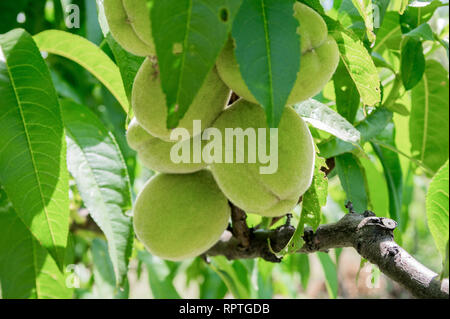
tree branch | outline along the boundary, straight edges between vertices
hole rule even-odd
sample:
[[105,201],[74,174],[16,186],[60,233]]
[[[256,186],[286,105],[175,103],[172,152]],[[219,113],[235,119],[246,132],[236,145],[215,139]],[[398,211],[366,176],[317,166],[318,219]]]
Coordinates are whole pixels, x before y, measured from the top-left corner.
[[[393,231],[398,224],[389,218],[377,217],[371,212],[367,211],[363,214],[355,213],[349,205],[349,213],[336,223],[320,226],[315,232],[310,228],[305,229],[303,238],[305,243],[298,253],[313,253],[319,251],[327,251],[332,248],[353,247],[360,255],[379,267],[382,272],[390,278],[402,285],[418,298],[449,298],[449,278],[440,281],[438,275],[417,261],[394,241]],[[272,253],[268,244],[270,239],[270,246],[274,252],[279,252],[287,245],[295,230],[294,226],[284,225],[272,230],[259,230],[251,231],[249,236],[250,240],[248,246],[244,247],[238,239],[230,234],[221,240],[204,254],[208,256],[215,256],[222,255],[230,260],[237,259],[247,259],[260,258],[272,262],[278,262],[282,260]]]

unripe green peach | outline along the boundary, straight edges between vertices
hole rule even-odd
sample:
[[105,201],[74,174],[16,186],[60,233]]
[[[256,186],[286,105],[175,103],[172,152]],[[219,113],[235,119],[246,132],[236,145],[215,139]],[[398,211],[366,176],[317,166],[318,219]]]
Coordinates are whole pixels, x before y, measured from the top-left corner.
[[[315,149],[313,140],[307,125],[289,105],[284,111],[278,129],[278,148],[273,147],[278,153],[277,160],[278,165],[273,174],[262,174],[261,167],[270,167],[270,162],[265,163],[259,155],[261,144],[250,142],[250,138],[245,138],[244,149],[239,152],[245,154],[244,163],[237,163],[236,148],[237,142],[231,146],[225,147],[227,138],[223,138],[223,149],[227,150],[222,157],[222,163],[215,163],[211,164],[211,170],[221,190],[233,204],[247,212],[269,217],[280,216],[290,212],[297,204],[300,196],[309,188],[312,180],[315,157]],[[270,132],[267,126],[265,113],[262,107],[241,99],[225,110],[214,124],[215,128],[219,129],[223,136],[226,136],[226,129],[240,128],[245,132],[248,128],[253,128],[256,135],[257,142],[260,134],[265,134],[266,151],[262,150],[263,154],[270,154]],[[230,151],[234,147],[233,162],[227,161],[225,153]],[[251,163],[248,157],[250,153],[258,154],[255,162]],[[256,145],[256,152],[251,151]]]
[[[144,62],[137,74],[133,85],[132,96],[132,107],[137,120],[144,129],[156,137],[169,141],[172,130],[167,129],[167,116],[168,112],[166,104],[166,99],[161,87],[158,67],[153,63],[151,59],[147,58]],[[215,68],[213,69],[206,78],[201,88],[184,116],[180,121],[178,127],[187,129],[191,136],[193,135],[193,120],[201,120],[201,126],[205,128],[209,127],[224,109],[228,100],[230,95],[230,91],[226,85],[220,79]]]
[[[301,38],[301,51],[300,70],[293,88],[287,102],[287,105],[292,105],[310,98],[319,93],[331,78],[337,67],[339,60],[339,53],[337,43],[328,33],[327,27],[321,16],[309,7],[297,1],[294,5],[295,17],[299,20],[300,26],[297,32]],[[245,99],[254,103],[258,103],[256,99],[250,91],[244,81],[240,72],[239,67],[234,54],[234,42],[230,39],[217,60],[217,69],[221,78],[236,94]]]
[[151,25],[149,15],[149,10],[147,4],[147,0],[104,0],[103,5],[104,3],[105,14],[110,31],[116,41],[125,49],[131,53],[140,56],[155,56],[155,49],[151,31]]
[[[129,126],[126,137],[129,145],[132,149],[136,150],[139,158],[143,165],[155,171],[165,173],[176,173],[180,174],[196,172],[206,167],[207,165],[201,158],[199,163],[195,163],[194,160],[193,151],[194,147],[193,138],[181,141],[183,144],[187,143],[190,150],[190,159],[189,163],[175,163],[171,157],[171,151],[177,142],[177,141],[170,142],[162,140],[153,136],[143,129],[137,122],[134,117]],[[199,141],[201,148],[204,143],[203,141]]]
[[227,200],[218,187],[210,172],[205,170],[196,173],[183,175],[173,174],[159,174],[152,178],[144,187],[138,196],[134,208],[134,229],[138,238],[152,254],[164,259],[177,261],[195,257],[205,252],[217,242],[227,227],[230,216],[230,208]]

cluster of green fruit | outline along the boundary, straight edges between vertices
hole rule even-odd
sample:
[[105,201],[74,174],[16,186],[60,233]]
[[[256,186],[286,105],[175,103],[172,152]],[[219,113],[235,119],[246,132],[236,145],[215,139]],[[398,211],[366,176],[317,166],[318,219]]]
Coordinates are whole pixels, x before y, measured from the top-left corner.
[[[148,182],[138,196],[134,208],[134,226],[137,236],[151,253],[167,260],[181,260],[202,254],[218,241],[228,225],[231,211],[229,201],[246,212],[271,217],[284,215],[292,210],[298,202],[299,197],[309,188],[312,179],[315,155],[314,143],[307,126],[290,106],[286,107],[278,128],[278,169],[274,174],[262,175],[258,171],[262,163],[229,163],[225,162],[208,164],[203,161],[187,163],[174,163],[169,155],[176,141],[170,139],[171,130],[166,128],[167,109],[156,62],[146,0],[104,0],[104,7],[110,30],[116,41],[133,54],[147,57],[135,78],[132,95],[132,105],[135,116],[128,129],[127,138],[130,147],[136,150],[142,163],[149,168],[159,173]],[[219,56],[216,66],[209,74],[195,99],[179,125],[189,131],[192,137],[194,120],[201,120],[203,128],[214,127],[224,134],[226,128],[256,129],[267,128],[265,113],[249,90],[241,76],[238,64],[234,56],[234,42],[230,41]],[[309,98],[318,93],[330,79],[337,66],[339,58],[337,44],[328,34],[327,26],[321,16],[307,6],[297,2],[292,12],[301,24],[298,31],[301,37],[301,67],[299,75],[288,101],[288,106]],[[231,90],[242,98],[228,107]],[[183,143],[193,145],[192,141],[186,139]]]

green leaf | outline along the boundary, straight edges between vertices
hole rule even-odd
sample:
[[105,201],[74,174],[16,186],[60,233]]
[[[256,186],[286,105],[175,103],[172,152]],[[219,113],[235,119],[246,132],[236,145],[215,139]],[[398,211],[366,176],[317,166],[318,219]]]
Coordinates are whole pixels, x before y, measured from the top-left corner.
[[109,299],[127,299],[129,290],[127,286],[124,288],[117,288],[115,272],[108,251],[108,244],[103,240],[96,238],[92,242],[92,247],[91,245],[92,252],[93,270],[94,284],[92,288],[92,298]]
[[377,33],[377,37],[373,51],[379,52],[383,52],[385,48],[396,50],[400,49],[400,45],[402,38],[402,34],[401,29],[399,23],[400,15],[396,12],[390,12],[386,13],[382,24],[380,28]]
[[407,7],[409,2],[409,0],[400,0],[399,3],[400,1],[400,6],[398,10],[399,13],[402,14],[403,14]]
[[382,217],[389,217],[389,194],[384,174],[383,173],[381,165],[379,165],[374,157],[372,161],[370,157],[360,157],[359,160],[361,164],[364,169],[367,180],[367,192],[369,196],[370,200],[369,209],[373,211],[377,216]]
[[77,35],[62,31],[56,30],[47,30],[35,35],[34,38],[40,50],[51,54],[55,54],[66,58],[73,61],[83,67],[99,80],[114,96],[127,113],[129,109],[129,104],[125,90],[122,81],[119,69],[109,57],[97,46],[85,39]]
[[170,269],[167,264],[160,259],[151,255],[145,251],[138,251],[138,258],[146,264],[149,279],[150,287],[152,291],[152,294],[155,299],[179,299],[181,298],[173,284],[174,275],[173,270]]
[[[361,140],[360,144],[362,145],[383,131],[392,118],[393,114],[388,110],[384,108],[378,108],[371,113],[368,117],[357,125],[356,124],[356,129],[360,132]],[[355,145],[334,137],[319,144],[318,145],[320,152],[320,156],[326,158],[330,158],[344,153],[351,152],[357,148]]]
[[63,265],[69,225],[68,173],[66,166],[66,149],[61,111],[48,69],[31,36],[23,30],[17,29],[0,36],[0,44],[7,64],[0,63],[0,126],[2,130],[0,137],[0,180],[19,218],[35,237],[50,253],[61,269]]
[[419,83],[412,91],[411,99],[412,105],[410,120],[410,128],[411,154],[421,161],[425,165],[435,172],[443,165],[448,158],[449,150],[449,86],[448,73],[441,64],[433,60],[427,60],[425,72],[422,79]]
[[322,15],[326,14],[325,13],[323,8],[320,2],[316,0],[298,0],[298,1],[303,3],[314,9],[314,10],[318,12]]
[[374,25],[375,33],[377,34],[379,30],[381,25],[383,24],[385,16],[389,6],[390,0],[372,0],[373,6]]
[[438,7],[447,5],[438,0],[425,2],[415,1],[414,6],[413,4],[409,5],[405,11],[400,17],[401,29],[404,34],[416,28],[422,24],[430,20]]
[[393,123],[389,123],[384,132],[378,136],[372,145],[375,153],[382,164],[385,178],[388,187],[389,201],[389,214],[391,218],[402,224],[401,218],[403,189],[403,179],[401,167],[398,153],[392,151],[381,147],[375,142],[378,140],[395,147],[395,127]]
[[325,173],[321,169],[326,166],[325,159],[321,158],[317,156],[316,158],[315,169],[311,186],[303,196],[302,203],[302,207],[301,218],[305,223],[309,225],[315,230],[317,229],[320,223],[321,219],[321,208],[326,205],[328,192],[328,180]]
[[374,42],[376,38],[375,34],[374,33],[374,18],[373,13],[372,0],[352,0],[352,1],[354,5],[357,9],[364,21],[366,28],[366,33],[368,38],[370,42]]
[[335,4],[340,6],[337,13],[336,19],[343,27],[351,30],[358,38],[363,39],[366,34],[366,28],[364,20],[361,16],[360,12],[359,12],[357,7],[354,5],[353,0],[342,0]]
[[310,188],[307,191],[302,197],[302,209],[299,221],[292,237],[285,249],[279,255],[290,254],[294,254],[303,246],[304,242],[303,238],[305,225],[307,224],[311,226],[315,232],[318,227],[322,218],[321,209],[326,203],[328,192],[328,181],[326,175],[321,169],[326,166],[326,160],[316,155],[315,166],[313,178]]
[[66,129],[68,149],[68,158],[67,162],[69,171],[74,178],[80,195],[92,218],[104,233],[108,242],[108,249],[115,275],[115,281],[120,285],[126,274],[133,240],[132,218],[126,215],[127,211],[131,209],[131,188],[126,166],[122,154],[112,133],[107,130],[99,119],[86,107],[67,100],[61,102]]
[[336,170],[348,200],[352,202],[355,211],[361,213],[368,209],[369,199],[366,189],[366,181],[364,168],[361,166],[357,157],[350,153],[347,153],[336,157]]
[[117,65],[118,65],[122,79],[126,94],[129,101],[131,100],[132,89],[135,77],[137,73],[145,58],[133,55],[124,49],[117,43],[109,32],[106,37],[107,42],[112,51]]
[[174,0],[156,1],[154,1],[151,11],[152,30],[157,53],[160,72],[162,89],[166,96],[168,111],[167,128],[175,128],[188,109],[202,85],[207,75],[211,71],[220,52],[226,43],[233,20],[242,0],[213,1],[203,0]]
[[258,287],[257,292],[257,299],[268,299],[272,298],[274,292],[273,281],[273,271],[275,264],[266,261],[262,259],[258,259],[256,262],[257,282]]
[[425,23],[423,23],[416,28],[405,34],[405,36],[416,39],[417,40],[426,40],[433,41],[434,37],[433,32],[429,24]]
[[249,299],[250,295],[249,287],[242,281],[236,270],[233,266],[233,262],[229,261],[223,256],[212,257],[210,265],[214,271],[218,274],[225,283],[229,290],[235,298],[240,299]]
[[426,198],[426,207],[428,226],[433,237],[436,245],[444,261],[447,256],[447,246],[449,239],[449,162],[447,161],[439,170],[433,178],[429,186]]
[[322,252],[318,252],[317,254],[321,263],[325,276],[325,281],[327,290],[330,298],[335,299],[337,298],[338,294],[339,285],[337,275],[337,267],[329,255],[329,254]]
[[313,99],[309,99],[294,106],[295,111],[308,123],[317,128],[327,132],[347,142],[356,143],[360,141],[360,132],[350,124],[347,120],[327,106]]
[[40,298],[65,299],[71,298],[72,292],[66,285],[65,277],[59,270],[57,265],[46,249],[40,245],[39,241],[33,236],[14,210],[0,185],[0,282],[2,298],[7,299]]
[[307,254],[297,254],[292,256],[297,256],[298,262],[298,273],[300,274],[300,278],[303,289],[306,291],[306,290],[308,286],[310,275],[310,265],[309,258]]
[[421,41],[411,37],[406,37],[403,42],[401,52],[401,75],[404,86],[406,90],[409,90],[416,86],[421,79],[425,70],[425,58]]
[[341,60],[347,69],[351,78],[352,78],[360,95],[362,102],[366,105],[373,106],[379,103],[381,99],[381,95],[380,82],[377,70],[371,57],[364,45],[351,30],[343,28],[339,23],[327,18],[326,20],[329,27],[330,34],[334,37],[338,44],[341,57]]
[[338,113],[342,115],[349,123],[354,123],[359,106],[360,102],[360,96],[356,86],[348,71],[345,66],[341,60],[333,77],[336,100],[336,105]]
[[410,113],[407,107],[404,105],[400,103],[389,104],[389,110],[391,110],[391,111],[399,114],[405,116],[409,116],[410,114]]
[[[290,94],[297,78],[301,63],[300,40],[297,30],[299,23],[295,17],[293,7],[296,0],[245,0],[242,4],[233,25],[232,35],[236,43],[235,54],[243,78],[251,93],[264,108],[266,113],[267,122],[270,127],[277,127]],[[298,76],[308,76],[300,74]]]

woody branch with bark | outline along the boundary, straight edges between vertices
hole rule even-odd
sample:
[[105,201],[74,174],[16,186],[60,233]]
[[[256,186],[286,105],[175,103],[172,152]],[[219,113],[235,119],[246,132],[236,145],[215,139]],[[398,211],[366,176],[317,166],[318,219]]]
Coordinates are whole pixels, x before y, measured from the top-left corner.
[[[448,278],[440,280],[439,275],[427,268],[419,262],[395,242],[393,233],[398,224],[390,218],[377,217],[373,212],[367,211],[362,214],[353,211],[350,201],[347,205],[350,212],[337,222],[332,224],[321,225],[315,232],[310,228],[306,228],[303,235],[304,245],[296,253],[328,252],[332,248],[352,247],[364,258],[373,264],[377,265],[384,274],[403,286],[418,298],[449,298],[449,282]],[[205,256],[225,256],[228,260],[261,258],[270,262],[280,262],[281,260],[275,253],[280,252],[289,242],[295,231],[294,227],[287,223],[275,229],[268,229],[248,228],[246,221],[246,214],[238,208],[232,205],[232,219],[233,225],[218,243],[205,253]]]

